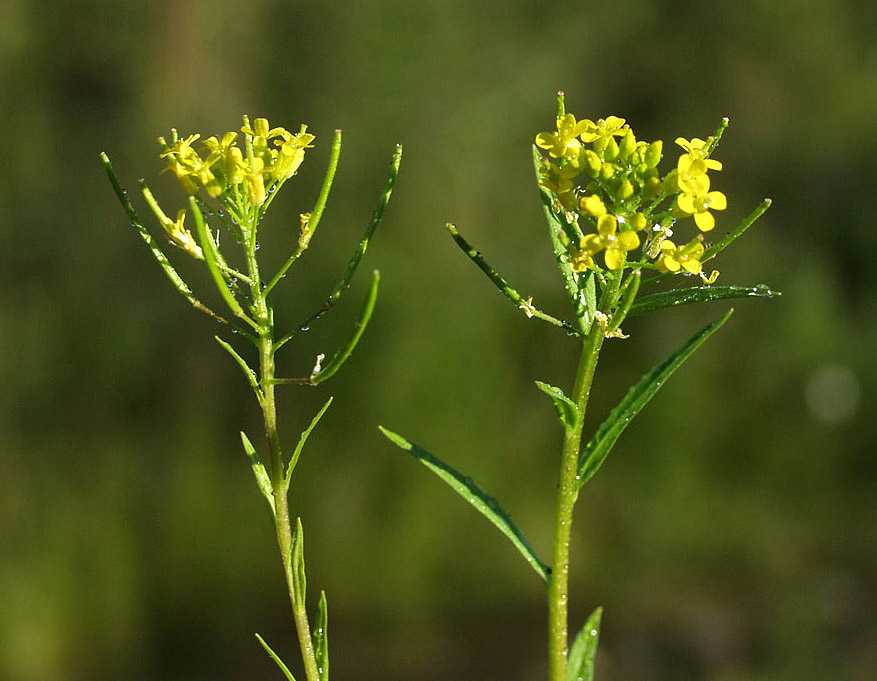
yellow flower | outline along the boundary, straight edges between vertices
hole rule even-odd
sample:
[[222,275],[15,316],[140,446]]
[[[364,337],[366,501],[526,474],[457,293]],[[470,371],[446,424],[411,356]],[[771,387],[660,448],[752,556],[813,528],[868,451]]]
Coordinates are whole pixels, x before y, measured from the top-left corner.
[[597,194],[592,194],[584,197],[580,200],[580,209],[587,214],[598,218],[608,212],[602,199]]
[[677,167],[676,181],[680,193],[676,201],[676,206],[683,215],[693,215],[695,222],[700,230],[705,232],[713,229],[715,225],[715,219],[709,210],[724,210],[727,206],[726,196],[720,191],[710,191],[710,182],[707,172],[709,161],[686,154],[680,157]]
[[663,240],[660,245],[660,254],[656,263],[659,270],[663,272],[677,272],[683,269],[692,274],[701,274],[702,266],[699,260],[705,249],[702,241],[702,237],[698,237],[680,248],[672,241],[668,239]]
[[177,220],[169,224],[163,224],[166,230],[173,243],[197,259],[203,259],[203,255],[202,250],[195,240],[191,233],[184,226],[184,222],[186,214],[186,209],[180,209],[177,214]]
[[548,151],[550,156],[554,158],[563,158],[569,161],[575,162],[581,149],[581,142],[576,138],[594,125],[591,121],[585,120],[577,122],[573,114],[568,113],[557,118],[557,132],[541,132],[536,137],[536,145]]
[[195,194],[197,190],[198,173],[202,172],[204,163],[191,144],[200,138],[200,134],[194,134],[184,139],[177,139],[175,130],[173,132],[174,145],[167,145],[165,138],[158,138],[159,143],[166,149],[159,157],[167,159],[167,169],[172,172],[188,194]]
[[675,143],[681,147],[694,159],[700,159],[705,161],[707,168],[717,170],[721,170],[723,165],[719,161],[707,158],[708,148],[710,144],[710,140],[702,140],[698,138],[693,138],[690,140],[680,137],[675,140]]
[[[225,134],[221,140],[214,136],[205,139],[203,151],[209,152],[205,162],[218,178],[217,183],[221,194],[228,185],[237,185],[244,181],[246,167],[241,149],[234,144],[238,134],[232,131]],[[211,197],[219,195],[211,192]]]
[[683,192],[697,194],[706,193],[709,189],[710,181],[707,174],[708,166],[706,162],[702,159],[687,154],[679,157],[676,170],[677,171],[676,178],[678,189]]
[[605,119],[600,119],[595,123],[589,120],[582,121],[588,124],[586,131],[581,136],[583,142],[592,142],[598,139],[602,139],[607,141],[614,136],[623,136],[626,132],[625,119],[615,116],[610,116]]
[[598,219],[597,227],[598,233],[587,235],[582,241],[581,250],[584,255],[592,256],[605,249],[604,257],[606,266],[609,270],[617,270],[623,268],[625,263],[625,252],[633,250],[640,245],[639,236],[633,231],[624,231],[618,232],[618,218],[607,212]]
[[573,271],[578,272],[583,272],[590,268],[594,267],[594,262],[592,256],[582,251],[575,251],[570,256],[570,265]]
[[306,132],[307,126],[301,125],[299,133],[292,135],[284,130],[280,135],[283,139],[277,155],[271,168],[271,176],[278,181],[282,181],[294,175],[304,159],[305,150],[314,146],[310,143],[315,139],[314,135]]
[[267,198],[267,194],[263,177],[264,163],[262,158],[255,156],[247,167],[248,168],[246,176],[249,202],[253,206],[262,206]]
[[164,229],[171,243],[184,250],[197,259],[203,259],[202,250],[192,235],[184,226],[186,210],[182,209],[177,213],[176,220],[171,220],[162,209],[147,186],[142,184],[142,193],[147,203]]
[[556,197],[557,201],[564,210],[570,211],[574,210],[576,203],[573,183],[571,179],[577,172],[572,166],[568,165],[562,168],[548,161],[540,170],[540,174],[539,185],[544,187],[553,193]]

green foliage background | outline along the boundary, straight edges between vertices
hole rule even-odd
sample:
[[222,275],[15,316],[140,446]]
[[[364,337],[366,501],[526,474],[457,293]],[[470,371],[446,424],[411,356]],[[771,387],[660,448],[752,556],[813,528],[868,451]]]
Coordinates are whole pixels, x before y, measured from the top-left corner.
[[[547,554],[559,429],[533,378],[568,387],[576,350],[562,335],[515,312],[456,248],[442,227],[450,219],[516,287],[554,314],[567,315],[532,176],[530,146],[536,131],[553,128],[554,91],[565,90],[568,109],[581,117],[624,116],[644,139],[706,136],[726,114],[732,122],[718,154],[726,167],[715,179],[731,202],[716,231],[731,227],[767,195],[775,204],[757,226],[718,260],[724,284],[767,282],[786,294],[777,301],[741,301],[731,322],[701,350],[633,425],[580,501],[574,547],[573,622],[605,606],[598,674],[604,680],[870,679],[877,664],[877,458],[870,423],[875,409],[875,228],[869,202],[877,185],[877,9],[863,0],[531,2],[362,0],[357,2],[6,0],[0,4],[0,643],[0,678],[12,681],[275,679],[278,675],[252,636],[256,630],[291,660],[295,650],[270,523],[240,447],[238,429],[259,433],[257,408],[239,371],[211,337],[215,329],[172,290],[118,207],[97,156],[106,149],[129,188],[160,171],[155,138],[171,127],[210,134],[236,128],[243,112],[292,129],[307,122],[319,144],[268,216],[264,253],[284,257],[319,186],[333,128],[344,129],[345,143],[334,193],[309,256],[287,280],[278,319],[293,325],[321,302],[372,212],[394,143],[407,147],[396,191],[367,263],[382,270],[382,295],[371,326],[346,370],[325,387],[281,392],[281,427],[291,443],[330,393],[337,397],[298,468],[291,501],[305,522],[310,585],[328,590],[333,674],[337,679],[524,680],[545,678],[545,612],[539,580],[491,526],[378,434],[378,422],[404,433],[469,473],[504,503],[540,553]],[[591,412],[595,425],[639,375],[723,308],[720,304],[632,321],[604,353]],[[331,349],[352,323],[367,277],[361,276],[342,308],[279,358],[287,374],[307,374],[317,353]],[[169,211],[184,198],[164,175],[152,183]]]

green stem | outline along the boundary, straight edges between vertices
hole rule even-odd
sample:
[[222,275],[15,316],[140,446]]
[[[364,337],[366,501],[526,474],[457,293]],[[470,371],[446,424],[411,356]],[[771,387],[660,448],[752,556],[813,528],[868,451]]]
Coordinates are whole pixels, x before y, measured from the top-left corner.
[[578,418],[572,427],[566,429],[561,458],[559,487],[556,504],[555,527],[552,568],[548,588],[549,620],[549,664],[551,681],[566,681],[568,648],[568,592],[570,553],[570,542],[573,511],[578,489],[576,477],[582,434],[582,425],[600,349],[604,338],[600,324],[594,324],[584,342],[572,398],[578,409]]
[[270,328],[266,328],[260,336],[260,349],[261,388],[263,396],[262,405],[265,429],[270,451],[270,474],[274,498],[276,535],[280,551],[296,628],[306,675],[307,681],[320,681],[311,634],[307,616],[304,593],[298,593],[298,582],[294,579],[292,550],[293,538],[288,501],[288,484],[284,475],[282,453],[277,425],[274,370],[274,351]]
[[[606,330],[602,324],[594,323],[584,340],[571,399],[576,405],[578,418],[566,428],[561,457],[558,493],[556,503],[552,569],[548,585],[549,635],[549,661],[550,681],[567,681],[568,644],[568,618],[570,551],[570,543],[574,504],[577,499],[579,487],[577,473],[581,447],[583,424],[595,371]],[[600,307],[604,314],[612,309],[616,304],[621,282],[620,277],[611,277],[603,294]]]
[[293,572],[293,533],[290,518],[288,499],[288,481],[285,475],[281,443],[278,429],[275,390],[275,351],[273,315],[266,291],[261,289],[256,251],[255,227],[258,217],[253,215],[248,226],[247,263],[251,284],[254,314],[258,328],[260,406],[262,410],[266,437],[269,447],[269,473],[273,491],[275,515],[274,519],[277,538],[307,681],[319,681],[319,674],[306,609],[305,593],[301,593]]

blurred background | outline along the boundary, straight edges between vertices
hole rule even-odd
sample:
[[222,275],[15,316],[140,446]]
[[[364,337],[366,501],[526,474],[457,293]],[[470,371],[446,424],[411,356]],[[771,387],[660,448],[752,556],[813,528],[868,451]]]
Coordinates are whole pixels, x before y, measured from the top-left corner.
[[[732,121],[718,153],[725,166],[713,183],[730,197],[715,234],[731,228],[767,195],[775,201],[769,212],[716,262],[725,284],[767,283],[785,294],[777,300],[739,300],[730,322],[693,357],[625,434],[600,473],[582,492],[575,528],[571,624],[576,630],[597,604],[606,608],[597,669],[600,681],[872,679],[877,660],[877,462],[873,434],[877,319],[874,217],[866,202],[877,184],[877,7],[863,0],[533,2],[360,0],[350,2],[5,0],[0,5],[0,128],[5,159],[0,166],[0,679],[11,681],[278,679],[280,675],[252,636],[258,631],[299,670],[270,522],[240,447],[239,429],[259,437],[259,411],[239,370],[211,337],[219,330],[171,288],[116,202],[97,156],[105,149],[129,190],[146,176],[169,212],[182,205],[182,193],[161,171],[155,138],[170,132],[214,134],[239,127],[242,112],[294,129],[306,122],[318,142],[265,221],[262,256],[280,263],[297,236],[299,213],[312,207],[335,127],[345,140],[334,192],[312,248],[284,283],[276,311],[281,328],[298,323],[321,304],[372,213],[396,142],[406,145],[396,192],[355,285],[336,310],[278,357],[284,375],[306,375],[318,352],[331,352],[353,323],[372,267],[382,271],[382,292],[371,326],[346,369],[319,389],[291,388],[280,393],[282,433],[290,446],[329,394],[336,401],[308,444],[292,489],[292,506],[305,525],[310,593],[328,590],[334,679],[519,681],[546,679],[544,594],[536,576],[492,526],[377,432],[378,423],[400,431],[468,473],[503,502],[543,558],[548,556],[560,429],[534,378],[569,388],[577,345],[563,334],[515,311],[453,244],[442,225],[451,220],[515,286],[550,313],[569,316],[532,176],[530,146],[536,132],[553,129],[557,89],[580,119],[620,115],[646,140],[706,137],[725,115]],[[630,340],[610,342],[602,358],[589,419],[595,427],[639,375],[727,307],[719,303],[630,321]],[[181,264],[197,293],[213,301],[204,273]]]

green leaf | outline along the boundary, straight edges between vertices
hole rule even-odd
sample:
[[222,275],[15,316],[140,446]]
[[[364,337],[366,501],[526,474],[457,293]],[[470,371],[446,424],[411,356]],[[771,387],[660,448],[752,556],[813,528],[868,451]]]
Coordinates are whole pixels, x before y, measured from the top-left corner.
[[700,260],[702,264],[710,260],[741,236],[770,206],[772,202],[768,197],[760,203],[758,207],[738,225],[735,229],[730,232],[718,243],[706,249]]
[[250,463],[260,491],[268,502],[273,514],[276,514],[275,503],[273,493],[273,489],[269,475],[255,448],[242,430],[240,434],[245,451]]
[[289,669],[280,658],[270,647],[264,639],[257,633],[255,635],[259,642],[271,658],[281,670],[289,681],[295,681],[295,678]]
[[320,681],[328,681],[329,675],[328,641],[327,618],[327,601],[325,591],[321,591],[318,607],[317,615],[314,628],[314,647],[315,657],[318,669]]
[[771,298],[781,296],[780,292],[772,291],[765,283],[750,287],[734,286],[700,286],[678,289],[644,296],[635,301],[630,307],[627,317],[631,317],[648,313],[664,308],[717,300],[750,297],[760,297]]
[[316,385],[326,380],[336,373],[339,369],[350,356],[360,339],[373,313],[377,297],[380,278],[379,272],[375,270],[364,304],[357,322],[349,339],[345,344],[320,371],[314,373],[311,379],[311,384]]
[[363,236],[357,245],[352,256],[348,262],[344,272],[338,280],[322,307],[300,324],[300,328],[305,329],[309,328],[312,323],[335,305],[343,292],[348,288],[354,274],[369,245],[371,239],[377,227],[380,223],[384,212],[389,202],[399,170],[402,154],[402,146],[398,144],[390,162],[390,170],[385,188],[380,198],[371,220],[367,227]]
[[579,413],[575,403],[566,396],[561,389],[537,380],[535,382],[538,388],[550,398],[557,412],[558,417],[566,430],[574,429],[578,422],[579,418]]
[[719,319],[705,327],[691,338],[682,346],[659,363],[633,386],[618,405],[613,409],[609,416],[599,427],[596,433],[587,444],[580,458],[578,468],[578,489],[596,473],[620,435],[634,418],[651,399],[675,371],[699,346],[725,323],[732,313],[732,308]]
[[228,352],[241,368],[248,382],[259,400],[261,405],[263,398],[262,390],[259,384],[256,372],[250,368],[246,361],[241,356],[230,344],[218,336],[214,336],[215,340]]
[[602,612],[602,607],[598,607],[593,611],[576,637],[569,653],[567,672],[567,681],[593,681],[594,675],[594,665],[597,648]]
[[[312,239],[324,211],[336,172],[340,155],[342,134],[341,130],[335,130],[334,137],[326,172],[322,186],[308,223]],[[305,247],[300,247],[287,261],[280,269],[265,289],[265,296],[276,286],[303,251]]]
[[306,579],[304,557],[304,545],[303,528],[300,518],[296,518],[296,526],[293,533],[291,549],[291,562],[293,590],[294,592],[293,597],[296,601],[296,605],[303,605],[305,600],[306,592]]
[[385,428],[378,426],[382,433],[392,442],[416,458],[445,482],[500,530],[516,547],[546,584],[550,570],[536,555],[506,512],[502,509],[497,500],[490,496],[473,481],[446,464],[420,446]]
[[148,247],[165,274],[175,287],[188,301],[195,308],[207,314],[222,323],[227,324],[227,320],[217,314],[196,298],[189,287],[173,267],[155,239],[140,221],[133,206],[127,197],[126,191],[121,185],[113,170],[111,162],[106,153],[101,152],[100,156],[115,193],[133,226],[138,232]]
[[194,197],[189,196],[189,208],[194,217],[197,238],[204,255],[204,261],[213,279],[217,289],[229,308],[235,316],[243,320],[256,330],[259,326],[247,315],[229,288],[228,283],[219,266],[220,258],[214,240],[207,230],[207,226],[202,213]]
[[485,261],[481,253],[472,247],[459,233],[454,224],[447,224],[446,227],[454,240],[461,249],[488,277],[500,291],[508,299],[529,318],[535,317],[542,320],[563,328],[570,334],[581,335],[579,331],[567,322],[553,317],[535,308],[532,303],[532,298],[526,298],[510,286],[508,282],[493,268]]
[[310,434],[316,426],[333,401],[333,397],[329,397],[320,410],[315,416],[307,428],[301,433],[300,437],[286,470],[284,477],[285,484],[288,486],[293,471],[298,461],[304,446]]

